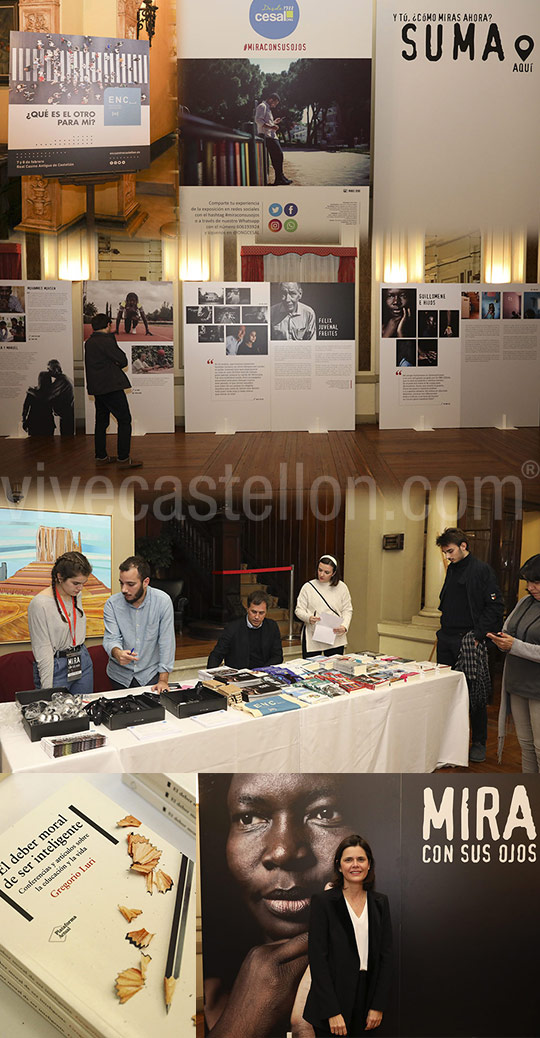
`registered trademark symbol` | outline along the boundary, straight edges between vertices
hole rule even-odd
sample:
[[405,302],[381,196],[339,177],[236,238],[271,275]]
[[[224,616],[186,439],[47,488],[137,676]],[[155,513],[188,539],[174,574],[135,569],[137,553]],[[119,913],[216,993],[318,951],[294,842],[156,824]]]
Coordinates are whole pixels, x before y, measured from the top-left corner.
[[523,476],[529,479],[533,479],[537,477],[540,473],[540,464],[534,460],[531,459],[523,463],[521,469]]

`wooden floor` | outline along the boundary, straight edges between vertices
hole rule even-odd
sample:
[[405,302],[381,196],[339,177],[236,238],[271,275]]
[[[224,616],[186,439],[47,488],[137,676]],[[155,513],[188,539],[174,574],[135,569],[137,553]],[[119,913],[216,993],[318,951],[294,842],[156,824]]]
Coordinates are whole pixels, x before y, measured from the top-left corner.
[[[198,490],[212,493],[217,500],[224,495],[226,478],[234,480],[236,491],[241,491],[246,481],[255,475],[265,476],[274,492],[307,493],[315,480],[325,475],[343,489],[352,480],[368,476],[379,490],[400,489],[406,480],[419,476],[433,485],[444,476],[455,476],[469,486],[477,478],[512,479],[519,482],[525,501],[540,503],[540,429],[532,428],[503,431],[492,429],[456,429],[427,432],[379,430],[376,425],[362,425],[354,431],[323,434],[254,432],[225,435],[185,433],[147,435],[133,439],[132,454],[144,462],[144,467],[131,475],[137,475],[140,501],[157,497],[156,482],[166,475],[181,481],[183,494],[188,498],[191,481],[204,476],[209,482]],[[3,439],[1,476],[17,480],[56,479],[60,487],[69,486],[73,477],[79,477],[81,490],[89,478],[99,474],[119,488],[127,473],[114,466],[95,468],[92,437],[79,432],[73,439],[47,438]],[[115,453],[115,442],[111,436],[108,451]]]

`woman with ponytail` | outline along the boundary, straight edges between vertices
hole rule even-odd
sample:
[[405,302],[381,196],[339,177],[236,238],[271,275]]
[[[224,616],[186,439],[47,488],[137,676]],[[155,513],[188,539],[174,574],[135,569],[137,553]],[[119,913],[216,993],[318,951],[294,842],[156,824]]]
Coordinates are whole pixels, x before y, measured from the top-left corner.
[[93,692],[93,674],[91,658],[84,644],[86,632],[86,617],[81,606],[81,592],[92,571],[89,561],[83,554],[75,551],[62,554],[56,561],[51,571],[51,585],[36,595],[28,607],[28,621],[34,660],[34,681],[36,689],[64,686],[74,693],[84,693]]
[[[321,654],[328,655],[342,654],[347,643],[347,632],[352,618],[353,610],[350,594],[346,584],[340,578],[340,570],[338,562],[334,556],[326,554],[319,559],[316,579],[305,583],[299,593],[295,610],[296,616],[305,623],[302,635],[302,652],[304,659]],[[327,643],[317,641],[314,636],[316,625],[319,621],[322,613],[335,614],[336,618],[334,630],[335,641],[329,648]]]

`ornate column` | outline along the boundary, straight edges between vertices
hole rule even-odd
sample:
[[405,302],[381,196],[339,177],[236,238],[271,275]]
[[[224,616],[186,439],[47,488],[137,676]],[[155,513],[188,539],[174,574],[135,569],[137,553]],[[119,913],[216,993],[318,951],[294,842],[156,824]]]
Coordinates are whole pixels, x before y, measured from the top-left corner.
[[117,15],[117,33],[120,38],[136,38],[137,12],[140,6],[140,0],[118,0]]
[[440,590],[444,581],[446,569],[441,550],[436,545],[436,539],[447,526],[455,526],[457,521],[458,499],[457,487],[453,484],[444,488],[430,491],[427,531],[425,566],[425,583],[424,606],[417,618],[420,622],[436,620],[438,624],[440,614],[438,607]]

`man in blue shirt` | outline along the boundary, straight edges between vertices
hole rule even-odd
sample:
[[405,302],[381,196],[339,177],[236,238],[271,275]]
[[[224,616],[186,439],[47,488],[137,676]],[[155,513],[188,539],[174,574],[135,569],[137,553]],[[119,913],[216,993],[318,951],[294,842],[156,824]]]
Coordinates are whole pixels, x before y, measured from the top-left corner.
[[131,556],[121,564],[119,576],[121,591],[111,596],[104,606],[105,634],[102,644],[110,658],[106,668],[114,690],[151,686],[153,692],[168,691],[168,678],[174,664],[176,642],[175,638],[173,605],[169,596],[164,592],[150,586],[150,569],[148,563],[139,556]]

